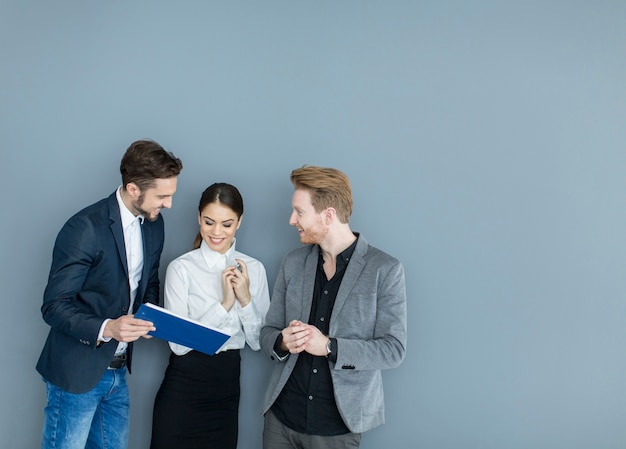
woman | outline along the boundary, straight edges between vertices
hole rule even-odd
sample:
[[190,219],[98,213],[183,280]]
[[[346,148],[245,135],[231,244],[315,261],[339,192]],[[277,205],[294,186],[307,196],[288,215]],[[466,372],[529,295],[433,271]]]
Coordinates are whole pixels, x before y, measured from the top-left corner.
[[252,350],[259,350],[259,334],[265,314],[269,306],[269,292],[265,268],[261,262],[235,250],[235,234],[241,223],[243,212],[243,200],[237,188],[229,184],[220,183],[209,186],[203,193],[199,205],[199,232],[194,243],[194,249],[171,262],[167,268],[165,282],[165,307],[175,313],[225,331],[232,337],[212,356],[169,342],[172,353],[162,384],[155,399],[153,421],[151,449],[187,449],[198,448],[235,449],[237,445],[240,365],[240,350],[247,343]]

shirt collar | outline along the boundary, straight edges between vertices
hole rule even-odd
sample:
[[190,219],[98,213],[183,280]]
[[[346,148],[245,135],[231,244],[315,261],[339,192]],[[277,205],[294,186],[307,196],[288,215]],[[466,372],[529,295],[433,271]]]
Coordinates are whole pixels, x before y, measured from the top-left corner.
[[339,255],[340,260],[346,265],[348,264],[351,257],[354,252],[358,238],[358,236],[353,243],[345,250]]
[[200,246],[200,250],[203,257],[209,268],[216,268],[222,270],[229,266],[233,266],[236,264],[234,256],[236,244],[236,239],[234,238],[231,246],[225,254],[219,253],[210,249],[207,243],[203,239]]
[[144,218],[142,215],[135,216],[126,206],[123,201],[121,197],[121,192],[122,186],[119,186],[116,192],[116,197],[119,206],[122,223],[122,227],[125,228],[133,224],[137,217],[142,225]]
[[[336,266],[338,270],[348,265],[349,262],[356,247],[358,236],[359,235],[355,234],[357,238],[351,245],[339,254],[337,255],[336,262]],[[323,259],[322,250],[318,245],[319,258],[319,262],[320,266],[324,263]]]

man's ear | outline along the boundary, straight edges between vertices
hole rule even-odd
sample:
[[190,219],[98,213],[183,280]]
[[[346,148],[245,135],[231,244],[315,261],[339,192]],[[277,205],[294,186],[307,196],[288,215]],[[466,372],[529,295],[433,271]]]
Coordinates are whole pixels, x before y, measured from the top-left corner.
[[335,218],[336,216],[336,210],[332,207],[327,207],[324,213],[325,224],[330,225]]
[[139,187],[133,182],[129,182],[126,186],[126,190],[131,197],[131,198],[136,199],[141,195],[141,191]]

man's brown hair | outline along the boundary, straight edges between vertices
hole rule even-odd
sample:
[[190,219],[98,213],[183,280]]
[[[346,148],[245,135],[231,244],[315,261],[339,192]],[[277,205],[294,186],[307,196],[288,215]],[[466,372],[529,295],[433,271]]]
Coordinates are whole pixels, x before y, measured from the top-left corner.
[[126,151],[121,161],[120,170],[122,177],[123,189],[128,183],[132,182],[136,184],[142,192],[154,186],[156,179],[167,179],[178,175],[182,169],[182,161],[166,150],[156,142],[151,140],[139,140],[132,143]]
[[334,208],[341,223],[348,223],[352,212],[353,203],[351,185],[348,177],[338,169],[304,165],[300,168],[293,170],[291,173],[290,179],[296,190],[306,190],[310,192],[312,204],[316,212],[320,212],[329,207]]

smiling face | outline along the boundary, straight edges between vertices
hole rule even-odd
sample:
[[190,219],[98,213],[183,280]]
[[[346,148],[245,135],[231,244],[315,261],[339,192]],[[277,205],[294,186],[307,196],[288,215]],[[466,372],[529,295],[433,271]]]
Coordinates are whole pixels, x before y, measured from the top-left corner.
[[212,202],[205,206],[199,215],[200,234],[202,238],[212,250],[223,254],[227,252],[232,245],[235,234],[241,223],[241,218],[230,208],[218,202]]
[[320,244],[328,234],[329,228],[324,221],[324,211],[320,212],[316,212],[312,204],[310,192],[307,190],[299,189],[294,192],[292,199],[292,212],[290,217],[289,224],[297,228],[298,230],[301,243],[306,244]]
[[167,178],[160,178],[156,179],[153,186],[142,192],[135,183],[129,183],[126,188],[130,198],[127,206],[134,215],[143,215],[145,219],[155,222],[162,208],[171,208],[174,194],[177,186],[177,176]]

